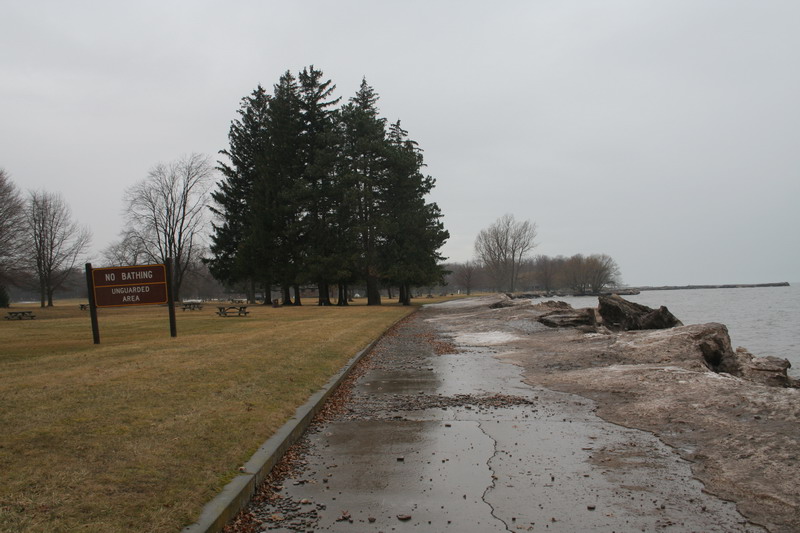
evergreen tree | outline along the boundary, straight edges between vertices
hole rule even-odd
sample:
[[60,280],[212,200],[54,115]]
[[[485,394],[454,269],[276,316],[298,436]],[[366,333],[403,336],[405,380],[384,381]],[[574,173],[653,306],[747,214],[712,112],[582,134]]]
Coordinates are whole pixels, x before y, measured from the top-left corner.
[[301,137],[302,127],[298,86],[295,78],[288,70],[275,86],[265,115],[266,140],[262,168],[254,187],[253,196],[253,224],[252,233],[255,259],[264,273],[265,279],[278,283],[283,289],[285,303],[289,303],[288,288],[294,286],[295,292],[294,304],[299,305],[299,266],[301,259],[301,248],[299,242],[301,234],[299,221],[301,212],[300,201],[304,195],[302,179],[303,171]]
[[338,134],[334,120],[335,114],[333,108],[341,99],[332,97],[335,87],[330,80],[322,81],[323,73],[311,66],[299,73],[300,91],[300,110],[303,129],[301,138],[304,172],[304,196],[301,200],[303,210],[302,227],[302,239],[304,264],[303,269],[306,280],[316,282],[319,296],[318,305],[330,305],[329,290],[330,283],[337,281],[340,262],[335,253],[336,227],[334,216],[337,206],[335,191],[337,184],[335,177],[335,167],[339,145]]
[[[210,207],[217,220],[212,223],[211,250],[213,256],[205,260],[213,277],[225,283],[247,282],[249,299],[252,303],[255,297],[255,283],[257,279],[264,281],[266,273],[260,268],[255,255],[256,245],[252,231],[254,216],[252,203],[254,187],[263,171],[267,140],[266,119],[269,97],[260,84],[248,97],[243,98],[238,113],[240,118],[233,121],[229,133],[230,149],[219,152],[230,160],[230,164],[218,162],[218,168],[224,177],[217,185],[218,189],[211,194],[215,204]],[[269,295],[269,281],[264,291]]]
[[341,114],[342,142],[340,175],[341,185],[345,190],[343,197],[346,204],[341,206],[343,217],[350,214],[346,224],[353,232],[358,244],[358,256],[356,260],[361,276],[366,283],[368,305],[380,305],[380,273],[378,261],[378,247],[381,216],[379,202],[384,186],[386,171],[386,142],[385,119],[379,117],[376,104],[379,97],[364,79],[358,91],[343,108]]
[[388,281],[399,287],[399,302],[409,306],[412,286],[440,283],[444,274],[438,263],[443,259],[437,251],[450,236],[441,223],[441,213],[436,203],[425,203],[425,197],[432,189],[435,183],[432,177],[421,174],[424,165],[422,153],[415,141],[409,139],[407,134],[398,121],[390,126],[388,137],[389,148],[386,194],[380,203],[383,216],[381,258],[382,269]]
[[274,87],[271,97],[260,86],[244,100],[229,133],[230,149],[220,152],[229,158],[230,164],[219,163],[224,178],[218,185],[212,209],[217,216],[212,239],[212,257],[207,261],[215,277],[229,283],[259,279],[268,290],[274,282],[282,287],[285,303],[290,303],[290,288],[295,287],[295,304],[300,304],[300,284],[317,283],[320,305],[329,305],[330,284],[337,283],[339,291],[338,305],[346,305],[348,284],[365,281],[369,306],[379,304],[381,282],[399,285],[401,302],[410,303],[410,286],[435,283],[441,276],[438,250],[448,236],[440,221],[441,213],[435,203],[424,202],[435,181],[422,173],[422,152],[397,122],[387,132],[386,121],[379,116],[377,95],[364,79],[357,93],[341,108],[335,109],[340,99],[332,97],[335,86],[311,65],[294,77],[288,70]]
[[0,284],[0,308],[8,308],[10,305],[10,297],[8,293],[7,289],[5,285]]
[[351,171],[350,159],[345,148],[346,130],[343,109],[334,112],[333,119],[335,127],[334,137],[337,143],[338,150],[334,165],[334,179],[331,190],[331,230],[333,237],[329,244],[333,245],[331,270],[338,289],[337,306],[348,306],[348,293],[350,285],[361,280],[362,265],[360,239],[357,224],[356,210],[360,195],[355,174]]

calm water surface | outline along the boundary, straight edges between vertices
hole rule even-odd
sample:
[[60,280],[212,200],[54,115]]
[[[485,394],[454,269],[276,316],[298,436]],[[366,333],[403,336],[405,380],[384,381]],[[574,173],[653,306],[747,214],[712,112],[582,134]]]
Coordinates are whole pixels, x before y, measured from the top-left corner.
[[[800,283],[793,283],[788,287],[721,289],[703,289],[660,291],[644,291],[636,295],[623,298],[654,308],[664,305],[685,324],[697,324],[709,322],[720,322],[728,327],[733,347],[743,346],[756,356],[772,355],[787,359],[793,364],[789,372],[793,377],[800,377]],[[597,305],[597,297],[565,297],[554,299],[566,301],[574,307],[593,307]]]

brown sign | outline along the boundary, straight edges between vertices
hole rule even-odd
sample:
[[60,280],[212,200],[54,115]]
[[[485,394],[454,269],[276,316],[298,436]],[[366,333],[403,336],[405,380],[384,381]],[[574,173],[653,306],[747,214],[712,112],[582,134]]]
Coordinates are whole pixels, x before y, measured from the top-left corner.
[[109,307],[135,305],[144,305],[163,304],[168,302],[166,276],[166,266],[160,265],[149,265],[103,268],[92,269],[92,276],[95,305],[99,307]]

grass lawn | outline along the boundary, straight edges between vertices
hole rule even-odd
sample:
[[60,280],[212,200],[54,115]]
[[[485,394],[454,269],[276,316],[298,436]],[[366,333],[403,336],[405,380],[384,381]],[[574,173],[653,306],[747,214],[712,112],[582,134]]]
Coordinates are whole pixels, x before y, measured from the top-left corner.
[[[239,466],[356,352],[413,309],[392,304],[381,306],[318,307],[314,305],[280,308],[250,306],[250,317],[217,317],[212,303],[197,311],[177,311],[178,338],[170,338],[167,308],[157,306],[99,309],[101,345],[93,345],[88,311],[80,311],[76,302],[60,302],[53,308],[41,309],[37,306],[14,306],[10,310],[33,309],[36,320],[0,320],[0,532],[175,532],[196,519],[201,509],[237,472]],[[438,300],[422,299],[419,304]]]

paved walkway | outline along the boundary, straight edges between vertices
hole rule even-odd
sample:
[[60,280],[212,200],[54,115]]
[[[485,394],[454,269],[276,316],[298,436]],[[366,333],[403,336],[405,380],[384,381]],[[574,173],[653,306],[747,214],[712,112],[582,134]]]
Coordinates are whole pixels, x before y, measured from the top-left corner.
[[530,387],[522,382],[517,368],[492,356],[503,349],[500,337],[493,347],[452,346],[448,340],[457,326],[447,321],[462,305],[457,302],[428,306],[400,324],[377,345],[352,389],[350,399],[314,426],[288,456],[276,478],[249,512],[259,531],[447,531],[468,532],[527,531],[763,531],[746,523],[731,504],[703,493],[701,484],[692,478],[689,464],[650,434],[606,423],[594,415],[592,402],[580,397]]

